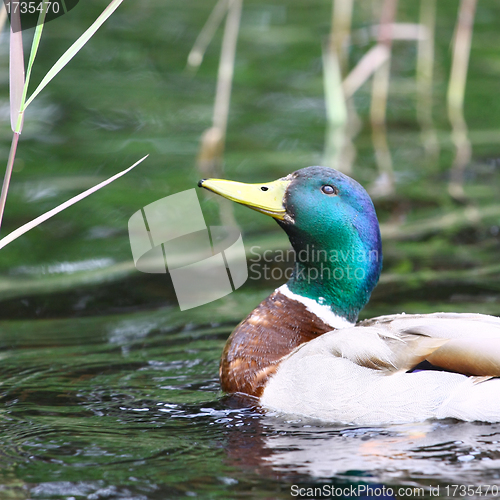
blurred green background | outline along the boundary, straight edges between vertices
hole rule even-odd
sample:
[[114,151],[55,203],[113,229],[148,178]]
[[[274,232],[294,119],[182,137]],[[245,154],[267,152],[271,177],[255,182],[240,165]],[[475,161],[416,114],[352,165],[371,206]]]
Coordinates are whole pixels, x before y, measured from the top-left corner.
[[[186,70],[186,58],[212,7],[210,2],[149,2],[139,5],[125,2],[86,46],[27,109],[2,231],[3,235],[149,153],[150,157],[130,174],[19,239],[0,252],[2,317],[20,315],[19,298],[85,288],[95,283],[115,281],[141,287],[156,278],[140,276],[132,267],[127,232],[127,219],[138,209],[164,196],[193,187],[201,176],[195,165],[201,134],[211,123],[222,28],[218,31],[197,74]],[[415,298],[414,285],[430,278],[441,291],[431,298],[427,289],[423,299],[450,300],[459,280],[475,308],[495,313],[490,300],[499,290],[488,282],[494,281],[500,214],[496,209],[498,190],[499,105],[496,96],[500,66],[496,41],[499,11],[494,2],[481,1],[476,14],[464,109],[474,153],[465,173],[466,204],[455,203],[446,190],[454,152],[446,108],[446,93],[451,61],[450,45],[456,20],[457,2],[449,0],[438,3],[433,93],[433,118],[440,149],[439,162],[432,161],[425,155],[416,114],[416,41],[394,40],[387,117],[388,141],[394,167],[395,193],[375,200],[380,222],[388,228],[384,235],[385,281],[410,293],[403,297],[390,287],[388,301]],[[271,180],[308,165],[323,164],[326,123],[321,47],[330,30],[331,3],[319,1],[306,4],[247,2],[244,6],[238,42],[224,162],[224,176],[237,180],[255,182]],[[76,8],[61,19],[46,25],[32,80],[33,89],[56,60],[99,14],[103,6],[95,3]],[[369,189],[378,177],[369,119],[371,81],[354,94],[353,102],[362,124],[354,143],[358,153],[351,174]],[[288,243],[274,222],[238,206],[233,209],[248,247],[253,244],[285,247]],[[377,3],[355,4],[349,60],[351,68],[375,42],[368,29],[375,21]],[[4,32],[1,56],[4,101],[1,150],[6,160],[11,136],[8,123],[8,45]],[[401,2],[397,16],[399,22],[418,23],[418,3]],[[207,223],[218,223],[218,205],[200,192]],[[109,297],[109,307],[121,307],[120,299]],[[38,315],[57,313],[46,308],[39,308]],[[26,49],[30,46],[30,31],[24,33]],[[154,299],[156,305],[162,304],[161,289]],[[276,283],[259,283],[269,289]],[[484,293],[470,292],[480,286]]]

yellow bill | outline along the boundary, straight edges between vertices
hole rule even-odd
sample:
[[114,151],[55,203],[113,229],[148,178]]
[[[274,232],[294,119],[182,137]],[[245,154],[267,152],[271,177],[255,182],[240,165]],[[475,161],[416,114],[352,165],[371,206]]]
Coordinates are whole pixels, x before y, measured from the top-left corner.
[[257,211],[283,221],[286,211],[284,204],[284,198],[286,190],[291,181],[282,179],[267,183],[259,184],[249,184],[220,179],[204,179],[198,182],[198,186],[205,188],[228,199],[249,207]]

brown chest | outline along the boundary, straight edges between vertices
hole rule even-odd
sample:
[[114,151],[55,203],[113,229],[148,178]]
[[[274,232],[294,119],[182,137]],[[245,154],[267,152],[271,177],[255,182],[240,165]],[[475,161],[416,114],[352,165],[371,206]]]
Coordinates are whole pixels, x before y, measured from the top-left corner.
[[244,320],[239,324],[228,339],[222,354],[220,369],[220,376],[222,388],[225,392],[232,393],[238,392],[258,397],[261,395],[268,378],[274,374],[282,358],[287,355],[298,346],[315,338],[320,335],[334,329],[308,310],[304,304],[288,298],[277,290],[266,299]]

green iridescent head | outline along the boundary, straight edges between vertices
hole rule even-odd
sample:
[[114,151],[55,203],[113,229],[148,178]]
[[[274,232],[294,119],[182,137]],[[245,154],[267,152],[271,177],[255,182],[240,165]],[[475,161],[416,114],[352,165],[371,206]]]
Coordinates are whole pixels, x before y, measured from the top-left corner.
[[377,283],[382,267],[382,252],[379,225],[371,199],[363,187],[349,177],[333,169],[321,167],[307,167],[274,182],[261,184],[245,184],[221,180],[202,180],[199,185],[275,218],[280,226],[285,230],[296,253],[296,261],[292,277],[287,284],[291,292],[312,299],[350,321],[355,321]]

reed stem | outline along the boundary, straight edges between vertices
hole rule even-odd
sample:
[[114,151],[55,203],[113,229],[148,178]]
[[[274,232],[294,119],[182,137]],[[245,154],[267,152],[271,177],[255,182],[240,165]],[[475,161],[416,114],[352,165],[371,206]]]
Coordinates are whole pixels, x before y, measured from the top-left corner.
[[226,20],[221,50],[213,112],[212,126],[203,133],[198,158],[198,166],[202,175],[220,176],[222,172],[222,158],[224,150],[227,127],[234,70],[236,48],[242,7],[242,0],[231,0]]
[[221,23],[230,5],[230,0],[218,0],[196,40],[187,58],[187,66],[196,70],[201,65],[207,48],[211,41],[217,29]]
[[341,72],[344,76],[346,74],[348,65],[348,44],[351,33],[352,17],[354,0],[333,0],[331,30],[329,48],[331,52],[336,54],[339,60]]
[[436,10],[436,0],[421,0],[420,19],[420,24],[423,35],[418,38],[417,55],[417,118],[421,127],[422,139],[427,156],[433,165],[436,163],[439,157],[439,144],[436,132],[434,128],[432,115],[433,93],[434,38]]
[[353,142],[353,138],[360,130],[360,121],[356,113],[353,102],[345,93],[343,85],[343,80],[348,71],[349,43],[351,36],[352,19],[354,0],[333,0],[332,13],[331,31],[328,45],[323,54],[325,94],[326,101],[327,123],[325,146],[325,164],[350,175],[356,152]]
[[20,134],[14,131],[13,136],[4,179],[0,196],[0,228],[1,228],[7,197],[8,192],[14,164],[16,152]]
[[[212,126],[203,133],[198,158],[198,167],[203,176],[223,177],[223,165],[222,161],[225,144],[234,70],[237,41],[238,37],[243,0],[230,0],[225,25],[220,57],[213,114]],[[233,213],[233,206],[225,203],[223,199],[219,199],[221,221],[223,225],[236,226],[236,222]]]
[[221,131],[224,141],[226,135],[234,70],[236,49],[242,8],[242,0],[232,0],[226,20],[221,52],[213,117],[213,125]]
[[453,46],[453,58],[447,96],[448,115],[452,128],[452,140],[456,148],[456,152],[450,175],[448,190],[451,196],[458,200],[463,200],[465,196],[463,185],[465,169],[472,156],[472,149],[468,134],[468,130],[463,111],[465,92],[473,29],[477,0],[461,0]]
[[377,163],[380,173],[380,175],[372,194],[381,196],[390,194],[394,192],[394,176],[391,156],[387,140],[386,114],[390,77],[391,56],[392,42],[392,30],[397,8],[398,0],[383,0],[378,37],[378,44],[385,47],[388,55],[387,60],[381,64],[375,72],[372,87],[372,98],[370,112],[370,116],[372,128],[372,138],[374,146]]

